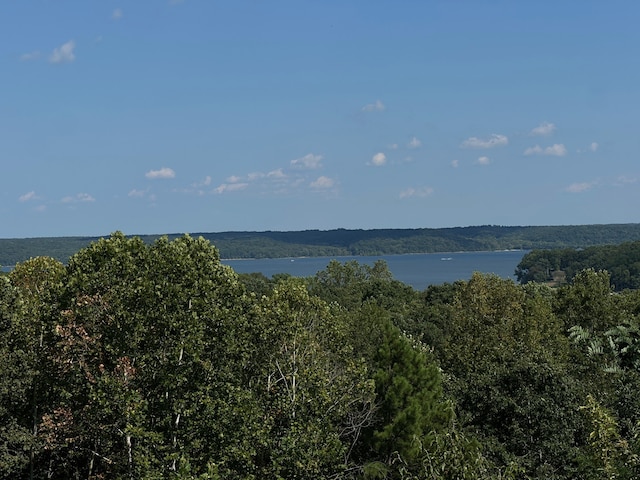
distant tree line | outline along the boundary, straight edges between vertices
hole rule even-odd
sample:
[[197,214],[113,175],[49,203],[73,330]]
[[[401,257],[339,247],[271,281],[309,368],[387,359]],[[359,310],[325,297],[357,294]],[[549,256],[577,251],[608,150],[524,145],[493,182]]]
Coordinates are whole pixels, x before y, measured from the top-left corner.
[[[286,232],[243,232],[195,233],[214,244],[224,259],[241,258],[269,258],[378,255],[467,251],[485,251],[515,249],[583,248],[595,245],[616,244],[640,239],[640,224],[611,224],[606,225],[558,226],[481,226],[429,229],[383,229],[361,230],[338,229],[325,231],[313,230]],[[49,237],[22,239],[0,239],[0,265],[10,266],[36,256],[49,256],[65,264],[74,253],[99,239],[96,237]],[[148,244],[153,243],[160,235],[142,235],[141,239]],[[170,234],[169,239],[179,238],[180,234]]]
[[609,272],[613,288],[617,291],[628,289],[640,289],[640,241],[636,241],[613,245],[596,246],[583,249],[570,248],[545,250],[534,250],[526,254],[516,268],[516,277],[521,283],[536,282],[569,282],[581,271],[587,268],[592,268]]

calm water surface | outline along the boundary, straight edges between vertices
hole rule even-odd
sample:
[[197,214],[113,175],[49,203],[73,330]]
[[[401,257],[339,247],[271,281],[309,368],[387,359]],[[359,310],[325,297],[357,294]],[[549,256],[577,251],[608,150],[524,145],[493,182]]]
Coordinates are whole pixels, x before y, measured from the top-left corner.
[[332,259],[342,262],[353,260],[363,264],[373,265],[376,260],[385,260],[394,278],[421,291],[429,285],[469,279],[474,272],[493,273],[504,278],[515,279],[514,271],[527,251],[519,250],[517,251],[475,252],[373,256],[320,257],[298,258],[260,259],[225,260],[222,263],[231,266],[237,273],[248,273],[259,272],[268,277],[278,273],[287,273],[293,276],[311,276],[324,269]]

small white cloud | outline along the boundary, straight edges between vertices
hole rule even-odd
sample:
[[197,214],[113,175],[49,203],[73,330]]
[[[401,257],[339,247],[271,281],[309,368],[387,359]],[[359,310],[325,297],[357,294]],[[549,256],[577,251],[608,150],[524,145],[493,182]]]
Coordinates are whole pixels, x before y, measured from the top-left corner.
[[635,177],[631,177],[624,175],[619,175],[613,185],[618,187],[636,183],[639,180]]
[[22,55],[21,54],[20,60],[23,61],[29,61],[36,60],[40,58],[41,54],[39,51],[34,51],[32,52],[26,53]]
[[25,202],[38,199],[40,198],[36,195],[35,191],[31,191],[21,196],[17,199],[21,202]]
[[524,155],[528,155],[526,156],[537,154],[541,154],[543,153],[543,149],[538,145],[535,145],[537,146],[527,148],[524,152]]
[[477,137],[471,137],[466,140],[462,142],[461,147],[466,148],[480,148],[485,149],[492,148],[500,146],[504,146],[508,144],[508,138],[504,135],[497,134],[493,134],[487,139],[481,139]]
[[568,153],[566,147],[562,144],[555,144],[549,147],[548,147],[544,150],[544,154],[546,155],[557,156],[564,156]]
[[459,166],[459,160],[455,159],[451,161],[451,166],[454,168],[458,168]]
[[290,161],[291,166],[298,168],[313,169],[317,169],[321,167],[321,161],[324,157],[321,155],[315,155],[310,153],[302,157]]
[[597,151],[599,147],[599,144],[596,142],[592,142],[589,147],[589,150],[593,152]]
[[89,194],[85,193],[80,193],[75,197],[81,202],[94,202],[95,200],[95,198]]
[[555,144],[545,148],[543,148],[538,145],[528,148],[524,151],[524,155],[535,155],[558,156],[564,156],[568,153],[566,147],[562,144]]
[[409,187],[401,192],[398,197],[402,199],[414,197],[426,197],[432,195],[434,191],[432,187],[423,187],[417,188]]
[[422,144],[420,140],[416,137],[415,136],[411,138],[412,139],[408,142],[407,147],[410,148],[419,148]]
[[203,182],[204,187],[205,186],[209,186],[211,184],[212,180],[211,176],[206,176]]
[[490,160],[489,157],[485,156],[482,156],[478,158],[475,163],[479,165],[488,165],[490,164]]
[[556,126],[552,123],[548,122],[543,122],[538,126],[531,130],[530,135],[535,136],[547,136],[552,134],[556,130]]
[[114,20],[118,20],[122,18],[123,17],[123,13],[122,9],[118,8],[116,8],[112,13],[111,18]]
[[171,168],[163,167],[158,170],[151,170],[145,174],[145,177],[151,179],[170,179],[175,178],[175,172]]
[[396,143],[392,144],[391,144],[387,147],[391,150],[397,150],[398,148],[398,144]]
[[[242,180],[240,176],[233,175],[229,177],[225,180],[229,183],[237,183],[241,181]],[[210,177],[206,177],[209,179],[209,184],[210,182]]]
[[385,165],[387,161],[386,155],[382,152],[381,152],[374,154],[371,160],[370,164],[374,166],[381,166]]
[[572,184],[565,188],[565,192],[566,191],[570,193],[580,193],[588,190],[593,187],[594,184],[591,182],[583,182],[579,183],[576,183]]
[[368,104],[362,107],[362,111],[366,112],[383,111],[384,111],[386,107],[385,106],[380,100],[376,100],[376,102],[374,103]]
[[282,178],[286,178],[286,175],[281,168],[278,169],[274,170],[267,173],[267,178],[275,178],[277,179]]
[[67,63],[72,63],[75,59],[74,48],[75,50],[75,42],[71,40],[57,48],[55,48],[49,58],[49,62],[54,64]]
[[310,183],[310,187],[317,189],[326,189],[331,188],[334,186],[335,182],[334,180],[328,177],[324,176],[320,176],[314,181]]
[[146,192],[147,191],[143,190],[132,189],[128,194],[129,197],[135,197],[140,198],[145,196]]
[[95,198],[90,195],[91,194],[83,193],[79,193],[75,196],[68,196],[61,199],[62,204],[63,203],[68,203],[89,202],[95,202]]
[[222,184],[214,189],[214,193],[221,194],[225,192],[230,192],[237,191],[245,189],[248,185],[248,183],[236,183],[232,184]]
[[254,181],[264,177],[265,175],[264,173],[260,172],[251,172],[253,173],[249,173],[247,177],[249,181]]

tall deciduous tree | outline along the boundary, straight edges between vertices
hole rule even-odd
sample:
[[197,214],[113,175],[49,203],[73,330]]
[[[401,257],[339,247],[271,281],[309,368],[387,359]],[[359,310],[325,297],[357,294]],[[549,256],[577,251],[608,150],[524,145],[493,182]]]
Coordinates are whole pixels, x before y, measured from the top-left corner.
[[499,464],[518,463],[531,477],[550,478],[560,472],[570,475],[576,465],[576,455],[583,423],[575,407],[579,400],[579,390],[567,363],[569,346],[561,323],[552,312],[552,295],[547,286],[521,286],[492,275],[474,274],[470,280],[458,290],[451,306],[449,334],[438,353],[450,392],[457,401],[461,422],[473,428],[487,448],[487,453]]
[[30,431],[31,435],[23,449],[29,454],[29,478],[37,478],[36,464],[52,454],[46,448],[46,443],[41,430],[41,418],[54,407],[55,397],[56,369],[51,359],[55,340],[55,331],[56,319],[62,303],[66,275],[64,267],[59,261],[46,257],[36,257],[17,265],[9,277],[17,292],[19,301],[7,337],[10,342],[9,361],[14,375],[12,379],[14,387],[20,385],[21,395],[20,410],[15,412],[19,423]]

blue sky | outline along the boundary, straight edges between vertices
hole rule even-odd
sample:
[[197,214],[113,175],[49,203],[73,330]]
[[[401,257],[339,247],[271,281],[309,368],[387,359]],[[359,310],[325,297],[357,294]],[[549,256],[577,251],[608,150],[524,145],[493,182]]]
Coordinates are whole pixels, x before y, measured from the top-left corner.
[[1,165],[0,238],[107,234],[118,229],[128,234],[350,228],[427,228],[476,225],[544,225],[640,222],[640,62],[640,3],[629,1],[502,1],[172,0],[28,0],[0,2],[0,159]]

